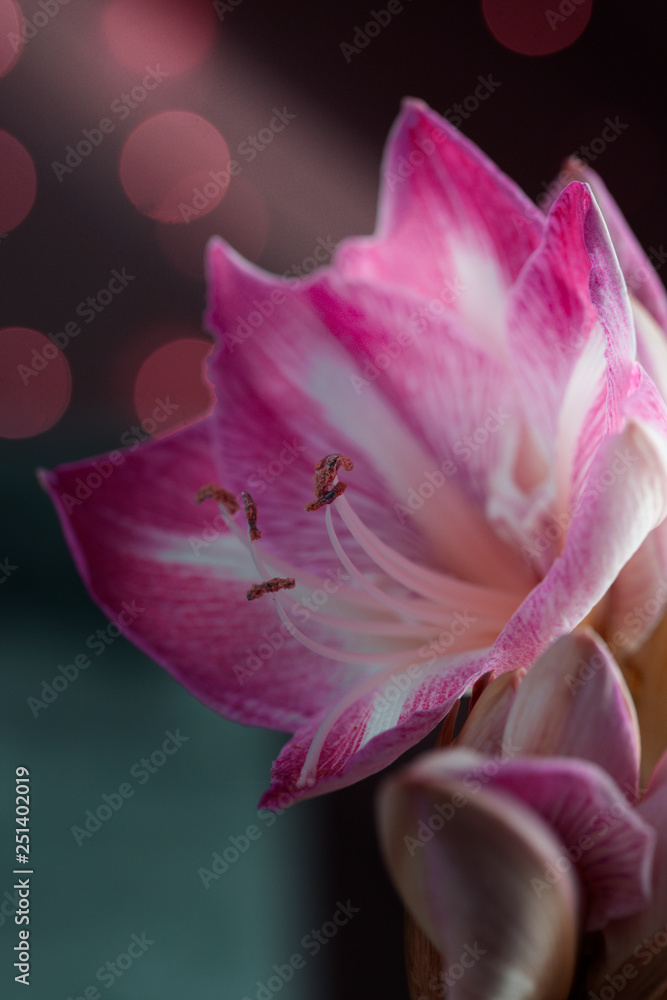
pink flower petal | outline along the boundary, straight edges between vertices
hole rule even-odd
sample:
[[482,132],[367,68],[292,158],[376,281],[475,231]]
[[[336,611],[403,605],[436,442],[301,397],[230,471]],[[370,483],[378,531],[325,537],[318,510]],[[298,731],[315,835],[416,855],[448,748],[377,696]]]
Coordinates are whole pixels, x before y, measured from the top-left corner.
[[345,241],[334,258],[334,267],[348,277],[386,286],[407,288],[432,301],[453,300],[456,311],[479,342],[501,352],[504,338],[504,314],[508,287],[515,280],[525,260],[537,244],[543,226],[541,214],[523,193],[471,142],[421,102],[407,99],[392,131],[383,164],[379,219],[375,237]]
[[491,653],[488,668],[501,672],[521,666],[529,667],[551,642],[583,621],[608,590],[622,568],[649,534],[667,514],[667,458],[664,444],[657,430],[663,418],[648,388],[642,384],[626,405],[630,417],[641,414],[641,423],[630,422],[622,434],[607,439],[599,448],[591,465],[582,495],[578,499],[560,557],[556,559],[544,579],[529,595],[501,633]]
[[488,684],[474,705],[456,741],[457,746],[473,749],[485,755],[491,756],[502,750],[505,740],[505,728],[519,689],[523,686],[521,682],[524,670],[505,673]]
[[603,215],[629,290],[667,331],[667,294],[653,266],[606,186],[598,174],[581,161],[571,157],[565,165],[563,182],[567,183],[573,180],[585,182],[590,186]]
[[[557,864],[562,849],[545,822],[509,795],[494,789],[471,797],[456,768],[438,774],[423,766],[424,757],[413,767],[386,781],[378,800],[378,825],[383,854],[395,884],[408,909],[442,955],[442,987],[459,1000],[486,1000],[493,997],[567,999],[572,982],[576,963],[579,888],[571,870],[556,880],[550,892],[536,891],[545,870]],[[440,753],[452,761],[479,761],[478,755],[458,751]]]
[[[485,581],[524,593],[536,580],[514,547],[502,541],[483,513],[510,476],[522,432],[523,412],[518,405],[511,377],[502,362],[469,337],[460,319],[449,309],[427,311],[413,295],[396,288],[369,286],[333,272],[310,286],[306,297],[355,362],[354,393],[368,401],[375,391],[389,404],[424,450],[424,462],[415,468],[394,508],[399,520],[412,519],[430,536],[447,569],[467,579],[472,563],[484,568]],[[511,497],[517,489],[510,481]],[[441,515],[447,509],[446,523]]]
[[465,790],[469,801],[480,799],[489,791],[504,792],[521,801],[553,829],[562,845],[555,870],[545,869],[541,876],[543,885],[533,887],[546,895],[565,872],[575,869],[585,890],[584,924],[587,931],[601,929],[613,919],[636,913],[645,907],[650,897],[651,869],[656,832],[633,809],[609,775],[595,764],[579,760],[556,757],[511,756],[522,749],[506,741],[502,752],[491,760],[468,750],[438,751],[421,756],[411,768],[412,779],[436,785],[455,779]]
[[609,592],[605,609],[605,621],[608,644],[615,655],[621,657],[636,653],[649,637],[664,615],[667,605],[667,522],[663,522],[654,529],[619,573]]
[[126,606],[139,609],[124,633],[210,707],[239,722],[292,731],[334,698],[351,673],[349,667],[314,656],[282,630],[271,600],[247,602],[246,591],[258,578],[249,555],[230,534],[214,503],[195,504],[195,494],[202,486],[218,478],[210,432],[210,419],[160,441],[114,453],[116,465],[106,457],[59,467],[43,476],[45,485],[55,505],[80,572],[95,600],[114,621]]
[[[598,315],[603,337],[600,342],[604,353],[604,378],[601,395],[596,399],[589,396],[585,419],[578,427],[574,421],[568,422],[568,409],[573,404],[572,394],[563,401],[562,436],[573,443],[564,449],[559,441],[559,474],[563,492],[569,487],[569,494],[563,493],[571,503],[578,497],[597,448],[604,435],[612,435],[621,432],[628,418],[627,401],[635,386],[636,368],[634,361],[636,350],[635,330],[625,283],[605,226],[595,202],[588,205],[584,223],[584,234],[586,249],[591,262],[590,295]],[[563,450],[572,457],[571,469],[563,468]],[[575,375],[576,392],[580,393],[583,387]]]
[[599,996],[601,987],[610,984],[630,1000],[661,1000],[667,988],[667,753],[658,766],[645,796],[637,810],[642,819],[653,827],[657,836],[656,850],[652,874],[652,897],[649,905],[636,915],[610,923],[603,931],[604,946],[588,977],[587,986]]
[[617,432],[622,425],[622,405],[627,395],[635,352],[634,329],[623,280],[600,213],[585,185],[573,182],[557,199],[548,217],[542,244],[528,259],[511,294],[508,323],[518,386],[525,403],[529,424],[537,429],[546,460],[557,469],[558,512],[566,510],[571,492],[577,493],[603,436]]
[[294,800],[306,798],[349,785],[382,769],[423,738],[444,718],[453,704],[484,671],[485,655],[469,653],[447,663],[444,670],[442,660],[427,666],[423,663],[412,664],[414,677],[404,670],[390,668],[363,677],[359,684],[349,688],[341,699],[298,730],[281,752],[273,767],[271,787],[262,798],[261,805],[271,808],[278,807],[286,794]]
[[640,755],[640,737],[636,713],[629,691],[618,666],[606,647],[593,632],[586,630],[562,637],[544,653],[523,679],[508,715],[504,733],[505,741],[525,754],[579,758],[596,763],[607,771],[633,804],[637,801]]
[[[511,589],[525,591],[530,575],[508,546],[502,543],[454,480],[445,481],[438,461],[412,420],[408,423],[374,383],[359,394],[354,378],[361,378],[362,368],[328,328],[346,324],[343,302],[337,312],[319,315],[309,293],[251,267],[220,241],[213,241],[209,249],[210,298],[207,322],[226,347],[215,354],[210,368],[219,401],[216,416],[221,465],[234,477],[230,488],[250,490],[261,508],[267,546],[295,544],[307,562],[311,550],[323,559],[323,521],[303,509],[311,497],[313,468],[319,457],[341,451],[355,460],[353,506],[364,522],[397,550],[426,565],[434,565],[469,581],[495,586],[508,580]],[[426,475],[435,471],[439,502],[427,504],[413,516],[406,506],[411,493],[424,482],[436,492]],[[260,329],[238,345],[229,339],[245,316],[262,323]],[[328,560],[318,565],[323,569],[339,565],[331,549]],[[299,453],[283,464],[286,445]],[[444,530],[441,508],[449,508],[448,530]],[[362,552],[356,554],[361,569],[369,565]]]

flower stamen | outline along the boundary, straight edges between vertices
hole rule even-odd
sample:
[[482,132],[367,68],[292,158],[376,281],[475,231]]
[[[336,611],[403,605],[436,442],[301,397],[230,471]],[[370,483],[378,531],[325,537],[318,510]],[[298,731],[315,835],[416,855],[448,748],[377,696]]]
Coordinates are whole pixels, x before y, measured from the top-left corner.
[[286,589],[291,589],[295,587],[295,578],[288,578],[275,577],[258,584],[254,584],[247,592],[247,600],[249,601],[257,599],[267,593],[274,593]]
[[309,512],[319,510],[322,506],[330,504],[347,489],[347,484],[342,482],[338,483],[331,489],[314,501],[305,506],[305,510]]
[[203,487],[195,494],[195,502],[200,503],[207,499],[213,499],[225,508],[230,514],[234,515],[240,510],[240,506],[237,497],[230,491],[213,483]]
[[257,506],[251,495],[244,490],[241,495],[243,502],[246,517],[248,524],[250,542],[258,541],[261,537],[261,533],[257,526]]
[[339,468],[342,467],[347,471],[351,471],[354,467],[353,461],[349,458],[339,453],[333,453],[319,460],[315,466],[314,483],[314,492],[316,497],[320,497],[331,490],[336,479]]
[[338,453],[333,453],[316,462],[314,478],[314,492],[317,499],[305,506],[306,511],[314,511],[319,509],[323,506],[331,503],[347,489],[347,483],[341,482],[336,482],[338,471],[341,467],[350,472],[354,466],[353,461],[346,456]]

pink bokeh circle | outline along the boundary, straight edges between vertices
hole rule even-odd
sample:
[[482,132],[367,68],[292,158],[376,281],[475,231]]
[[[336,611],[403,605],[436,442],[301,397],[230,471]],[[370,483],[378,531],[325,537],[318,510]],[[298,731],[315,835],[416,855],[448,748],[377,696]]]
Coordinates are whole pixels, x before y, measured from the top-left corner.
[[27,328],[8,327],[0,330],[0,436],[12,439],[27,438],[51,429],[64,414],[71,397],[71,375],[69,365],[61,350],[46,336],[40,332]]
[[592,0],[482,0],[483,14],[488,27],[496,39],[507,48],[520,54],[532,56],[548,55],[565,49],[580,37],[589,22],[592,8]]
[[227,144],[217,129],[199,114],[174,110],[163,112],[149,118],[136,127],[125,142],[120,161],[120,179],[126,194],[140,212],[160,222],[186,223],[202,217],[216,207],[224,196],[230,181],[230,156]]

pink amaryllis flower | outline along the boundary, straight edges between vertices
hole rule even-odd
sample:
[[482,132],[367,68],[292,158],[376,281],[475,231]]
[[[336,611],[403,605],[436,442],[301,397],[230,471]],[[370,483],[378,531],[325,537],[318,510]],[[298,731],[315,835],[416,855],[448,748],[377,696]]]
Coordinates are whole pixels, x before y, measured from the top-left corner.
[[[665,608],[667,589],[659,590],[667,555],[650,541],[667,510],[667,411],[656,385],[637,357],[636,333],[627,289],[603,219],[587,184],[575,181],[560,194],[546,217],[470,142],[418,101],[407,101],[390,138],[385,158],[377,234],[341,244],[331,264],[303,281],[277,278],[249,265],[219,239],[210,245],[208,325],[218,340],[209,371],[219,399],[213,417],[174,436],[122,454],[104,480],[91,461],[58,468],[44,477],[83,577],[104,611],[116,615],[123,600],[142,608],[126,634],[207,704],[232,720],[293,732],[278,760],[263,804],[270,806],[349,784],[384,767],[439,724],[459,696],[484,673],[531,665],[551,642],[586,619],[633,648],[640,646]],[[624,622],[634,605],[655,602],[634,631]]]
[[412,997],[428,1000],[445,995],[464,1000],[564,1000],[586,996],[592,1000],[611,1000],[619,992],[628,1000],[657,1000],[667,994],[667,753],[661,760],[644,795],[639,799],[639,731],[631,695],[609,650],[590,632],[581,631],[556,642],[527,674],[517,670],[495,680],[482,692],[453,748],[427,753],[385,782],[378,800],[379,829],[385,858],[414,923],[409,923],[407,962]]
[[[627,285],[637,340],[637,357],[660,391],[663,399],[667,399],[667,296],[655,269],[663,266],[665,261],[664,248],[650,248],[650,260],[629,227],[618,206],[597,173],[576,158],[570,158],[550,188],[543,207],[547,208],[564,185],[574,180],[583,181],[589,185],[603,215]],[[648,764],[654,762],[665,747],[667,738],[664,710],[667,703],[667,670],[665,666],[666,621],[652,634],[650,642],[643,642],[647,632],[642,626],[660,614],[660,601],[653,600],[647,592],[624,617],[625,635],[630,631],[631,640],[615,646],[615,654],[625,672],[639,715],[644,755]],[[664,553],[667,547],[667,521],[663,521],[641,548],[616,590],[627,582],[640,596],[641,588],[635,581],[652,577],[658,565],[664,565]]]

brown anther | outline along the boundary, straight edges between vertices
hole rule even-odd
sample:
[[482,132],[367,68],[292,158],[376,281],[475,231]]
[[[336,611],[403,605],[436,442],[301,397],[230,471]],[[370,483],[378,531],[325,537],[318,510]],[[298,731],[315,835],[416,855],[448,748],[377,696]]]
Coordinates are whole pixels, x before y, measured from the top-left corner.
[[237,497],[231,492],[213,483],[199,489],[195,497],[196,502],[200,503],[207,499],[213,499],[224,506],[231,515],[235,514],[240,510],[240,506]]
[[346,490],[348,484],[340,482],[326,493],[304,507],[307,512],[318,510],[323,506],[331,503]]
[[317,499],[304,507],[308,511],[314,511],[327,504],[331,503],[346,490],[347,484],[341,482],[334,484],[339,468],[349,471],[353,469],[354,465],[351,459],[339,453],[333,453],[318,461],[315,467],[314,484],[314,492]]
[[314,494],[319,498],[330,491],[337,474],[338,470],[341,466],[347,471],[351,471],[354,468],[352,460],[345,456],[337,453],[333,453],[318,461],[315,467],[314,486]]
[[244,490],[241,494],[245,511],[245,515],[248,523],[250,540],[255,541],[261,538],[261,533],[257,526],[257,506],[251,495]]
[[295,587],[295,578],[283,578],[275,577],[258,584],[254,584],[247,592],[247,601],[254,600],[267,593],[272,593],[287,589],[291,589]]

